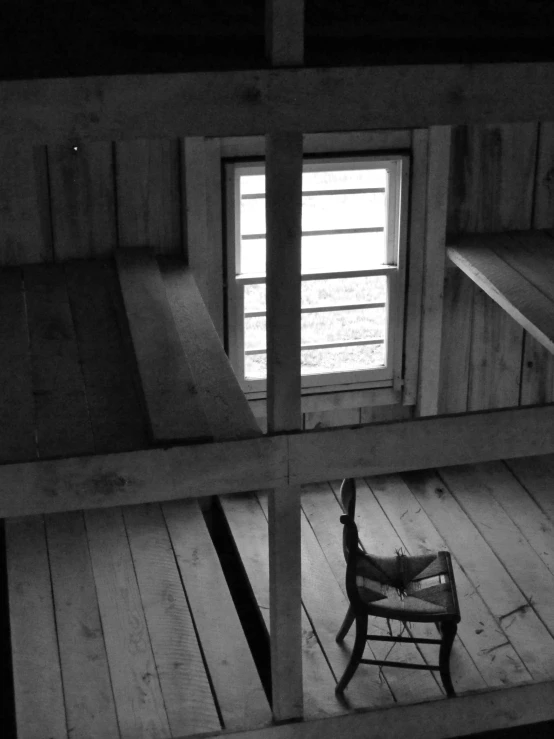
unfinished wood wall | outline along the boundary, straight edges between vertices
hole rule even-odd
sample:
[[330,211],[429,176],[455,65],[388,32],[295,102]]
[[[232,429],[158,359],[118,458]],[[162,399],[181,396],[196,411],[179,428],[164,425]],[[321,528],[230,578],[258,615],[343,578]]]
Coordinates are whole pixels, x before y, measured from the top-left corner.
[[[554,400],[554,365],[552,357],[523,329],[455,267],[448,265],[445,282],[439,413],[450,413],[547,402]],[[454,241],[459,233],[554,227],[554,126],[550,123],[536,123],[455,128],[453,132],[448,213],[449,240]]]
[[[60,146],[0,146],[0,265],[23,264],[102,256],[110,253],[116,246],[151,246],[160,253],[187,254],[187,243],[204,244],[189,251],[202,290],[204,275],[221,270],[221,206],[206,196],[215,178],[220,186],[219,153],[211,151],[215,143],[189,139],[95,143]],[[454,267],[446,268],[439,413],[554,401],[554,361],[543,348]],[[448,208],[448,230],[452,241],[462,232],[554,227],[554,123],[459,127],[453,130]],[[399,406],[311,412],[304,415],[305,428],[363,423],[409,417],[413,409]],[[223,316],[223,295],[214,293],[212,280],[207,280],[204,297],[214,316]],[[189,179],[185,178],[185,157]]]

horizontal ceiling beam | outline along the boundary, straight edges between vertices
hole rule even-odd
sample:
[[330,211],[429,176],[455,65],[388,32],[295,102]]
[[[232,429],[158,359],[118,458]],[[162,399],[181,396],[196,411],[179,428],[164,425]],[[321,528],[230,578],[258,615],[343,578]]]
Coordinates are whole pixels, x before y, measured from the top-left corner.
[[38,143],[62,142],[77,143],[83,140],[181,137],[198,135],[219,136],[266,134],[282,130],[301,132],[344,131],[383,128],[410,128],[442,125],[554,120],[554,63],[537,63],[398,65],[376,67],[294,68],[169,74],[7,81],[0,82],[0,138]]
[[256,439],[148,449],[139,451],[0,465],[0,518],[24,515],[162,501],[272,488],[338,479],[348,476],[362,476],[554,453],[554,404],[540,406],[488,411],[336,429],[267,436]]

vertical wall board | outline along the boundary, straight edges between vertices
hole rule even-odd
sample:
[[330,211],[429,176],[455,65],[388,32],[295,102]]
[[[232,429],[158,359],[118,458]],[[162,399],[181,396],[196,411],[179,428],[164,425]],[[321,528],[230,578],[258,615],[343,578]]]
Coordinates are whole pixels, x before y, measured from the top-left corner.
[[[554,123],[544,122],[539,125],[539,132],[537,152],[537,160],[532,228],[542,229],[554,227]],[[525,333],[520,401],[522,405],[551,402],[554,398],[554,356],[538,343],[533,337]]]
[[[457,234],[469,232],[502,231],[531,228],[538,126],[534,123],[461,127],[454,132],[448,220],[449,241],[455,243]],[[441,362],[441,411],[464,411],[463,400],[467,387],[468,407],[473,410],[518,404],[520,369],[523,347],[523,331],[515,328],[499,306],[493,304],[477,289],[464,283],[464,279],[456,277],[446,282],[444,334]],[[474,297],[470,309],[471,291]],[[469,363],[467,350],[469,342]]]
[[87,258],[111,254],[116,245],[117,236],[115,206],[115,190],[113,160],[113,146],[111,142],[97,142],[88,144],[70,145],[56,145],[48,148],[48,166],[52,209],[53,245],[56,261],[78,258]]
[[360,422],[360,408],[345,408],[326,411],[305,413],[303,417],[303,426],[305,430],[339,426],[347,426],[358,425]]
[[0,166],[2,174],[0,181],[0,265],[36,263],[52,260],[52,246],[46,152],[46,146],[15,145],[3,141],[0,145]]
[[115,147],[118,238],[119,246],[145,246],[153,248],[157,253],[170,254],[180,254],[182,250],[181,217],[181,175],[179,142],[175,140],[136,140],[117,143]]
[[191,137],[184,140],[183,173],[183,216],[184,250],[201,294],[222,341],[224,336],[223,295],[222,194],[220,144],[218,139],[206,139],[202,137]]
[[539,136],[538,143],[533,222],[533,228],[554,228],[554,122],[541,122],[539,126]]
[[426,185],[428,161],[428,129],[419,129],[412,132],[412,155],[410,197],[410,215],[408,245],[408,261],[403,374],[404,381],[403,394],[403,404],[410,405],[416,402],[418,381],[423,281],[423,259],[418,257],[425,252],[425,238]]
[[440,386],[440,358],[442,335],[443,288],[446,259],[446,232],[448,189],[450,162],[451,128],[447,126],[430,127],[429,136],[427,181],[427,202],[425,222],[425,248],[419,374],[419,385],[417,409],[418,416],[435,415],[438,410]]

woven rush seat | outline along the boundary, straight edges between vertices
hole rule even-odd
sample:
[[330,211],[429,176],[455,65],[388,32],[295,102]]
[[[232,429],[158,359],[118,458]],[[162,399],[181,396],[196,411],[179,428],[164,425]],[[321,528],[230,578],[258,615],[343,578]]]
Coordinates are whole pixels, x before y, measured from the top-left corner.
[[[411,557],[399,550],[394,557],[380,557],[369,554],[360,541],[355,521],[356,491],[355,479],[343,480],[341,488],[341,499],[345,514],[339,519],[343,525],[343,547],[346,564],[346,589],[349,601],[348,611],[336,638],[337,643],[342,642],[353,624],[356,623],[356,637],[350,660],[336,687],[336,694],[342,694],[360,664],[439,671],[447,695],[451,697],[455,695],[450,673],[449,658],[460,618],[460,614],[450,553],[443,551]],[[364,659],[363,654],[367,641],[377,641],[439,644],[439,663],[435,665]],[[406,624],[412,622],[434,622],[441,638],[436,639],[368,634],[368,616],[400,621]]]
[[451,561],[449,552],[441,551],[435,554],[410,557],[399,551],[396,557],[385,558],[359,553],[356,563],[356,584],[360,598],[373,615],[393,619],[416,621],[433,621],[438,617],[457,614],[457,604],[453,586]]

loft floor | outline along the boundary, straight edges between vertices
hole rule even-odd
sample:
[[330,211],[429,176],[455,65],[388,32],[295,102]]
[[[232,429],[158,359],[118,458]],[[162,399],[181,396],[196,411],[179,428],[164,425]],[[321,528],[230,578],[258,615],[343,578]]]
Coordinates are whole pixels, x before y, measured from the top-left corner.
[[[51,737],[173,737],[268,725],[271,714],[251,650],[253,625],[237,617],[240,606],[233,583],[234,602],[223,574],[225,554],[217,554],[196,500],[179,502],[6,520],[7,560],[13,671],[19,737],[33,737],[33,726],[49,727]],[[358,509],[360,530],[367,548],[378,553],[393,553],[399,548],[411,553],[446,547],[452,552],[462,618],[451,661],[454,685],[459,695],[554,679],[554,457],[545,457],[371,478],[359,482]],[[446,699],[433,673],[361,666],[340,703],[333,691],[348,658],[352,638],[339,648],[333,640],[346,610],[338,483],[307,486],[302,495],[303,641],[305,719]],[[244,569],[243,599],[248,591],[268,628],[267,498],[262,493],[221,497],[212,515],[227,524]],[[434,660],[433,646],[418,652],[413,645],[394,645],[392,659]],[[240,565],[231,580],[240,579]]]

